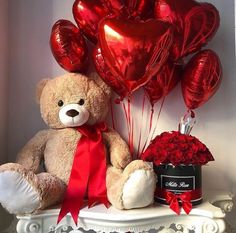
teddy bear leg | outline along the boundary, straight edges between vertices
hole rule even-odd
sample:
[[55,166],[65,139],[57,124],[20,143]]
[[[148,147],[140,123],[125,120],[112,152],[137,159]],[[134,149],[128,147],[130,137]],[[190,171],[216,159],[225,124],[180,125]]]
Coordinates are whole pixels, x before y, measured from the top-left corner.
[[[48,175],[42,174],[36,175],[32,172],[27,170],[22,166],[18,164],[14,163],[8,163],[0,166],[0,202],[4,208],[8,210],[11,214],[23,214],[32,213],[39,209],[44,207],[51,202],[53,203],[57,201],[59,198],[57,193],[53,199],[50,194],[46,194],[45,192],[53,193],[53,190],[56,190],[55,193],[60,191],[62,196],[63,194],[65,184],[60,184],[57,178],[53,177],[49,174]],[[49,185],[49,180],[51,179],[52,184]],[[51,178],[45,178],[46,176]]]
[[122,196],[122,187],[123,189],[122,182],[123,184],[122,178],[122,174],[123,170],[116,168],[112,166],[109,166],[107,170],[106,180],[107,192],[108,199],[112,205],[119,209],[123,209]]
[[128,209],[139,208],[147,206],[153,203],[154,197],[154,193],[156,185],[156,177],[154,172],[151,166],[147,163],[143,161],[139,160],[135,160],[128,165],[124,170],[119,179],[115,180],[117,182],[110,186],[108,193],[108,197],[110,201],[116,208],[123,209]]
[[40,196],[38,192],[34,187],[33,182],[34,184],[35,175],[32,171],[27,171],[24,167],[18,164],[14,163],[10,163],[0,166],[0,202],[5,209],[9,212],[13,214],[30,213],[32,212],[40,206]]
[[44,209],[45,208],[59,203],[63,201],[65,190],[66,192],[66,185],[63,181],[56,177],[48,173],[41,173],[37,175],[38,181],[38,186],[40,191],[41,197],[40,209]]

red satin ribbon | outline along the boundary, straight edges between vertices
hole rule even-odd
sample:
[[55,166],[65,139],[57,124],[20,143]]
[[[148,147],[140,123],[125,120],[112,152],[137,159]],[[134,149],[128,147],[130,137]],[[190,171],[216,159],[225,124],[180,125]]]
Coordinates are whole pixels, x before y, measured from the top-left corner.
[[171,209],[179,215],[180,214],[181,206],[182,206],[187,215],[188,214],[189,214],[192,209],[192,205],[191,201],[194,201],[201,198],[202,197],[202,193],[201,189],[197,189],[190,191],[185,192],[181,194],[175,194],[165,189],[157,188],[155,194],[156,198],[160,198],[165,199],[168,204],[169,204]]
[[187,214],[189,214],[192,209],[191,196],[191,192],[185,192],[181,194],[175,194],[172,192],[167,191],[166,194],[166,201],[170,206],[170,207],[173,211],[179,215],[181,210],[180,201],[182,202],[182,207],[186,213]]
[[70,176],[68,185],[62,205],[61,209],[59,214],[57,223],[59,223],[66,214],[70,213],[76,225],[77,225],[78,218],[79,212],[83,204],[83,202],[87,189],[88,195],[88,206],[90,207],[97,203],[103,203],[107,207],[109,206],[109,202],[107,198],[106,179],[106,157],[104,145],[102,141],[102,132],[107,131],[107,127],[104,123],[100,123],[95,126],[82,126],[76,129],[83,135],[79,141],[75,152],[74,159]]

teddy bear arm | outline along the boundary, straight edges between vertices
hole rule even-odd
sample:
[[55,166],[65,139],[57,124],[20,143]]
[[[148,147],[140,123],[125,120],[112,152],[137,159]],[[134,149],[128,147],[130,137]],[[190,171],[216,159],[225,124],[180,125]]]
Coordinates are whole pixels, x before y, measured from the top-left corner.
[[40,131],[31,139],[26,144],[21,150],[17,156],[16,162],[21,165],[27,169],[32,171],[36,173],[39,171],[41,161],[42,161],[45,148],[47,141],[51,132],[51,130],[44,130]]
[[127,144],[116,131],[112,130],[108,131],[110,132],[104,133],[104,137],[106,145],[107,145],[110,157],[110,161],[113,166],[119,169],[122,169],[126,167],[131,161],[131,155]]

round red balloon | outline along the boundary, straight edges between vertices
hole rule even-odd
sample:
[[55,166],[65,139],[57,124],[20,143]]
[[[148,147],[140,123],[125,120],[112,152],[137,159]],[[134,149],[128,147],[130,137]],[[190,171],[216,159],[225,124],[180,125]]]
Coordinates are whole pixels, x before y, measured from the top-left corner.
[[206,3],[199,3],[193,0],[156,0],[155,9],[155,18],[172,24],[174,28],[175,42],[173,46],[172,56],[174,60],[176,60],[190,54],[200,50],[215,34],[219,26],[220,20],[219,12],[217,10],[212,4]]
[[144,89],[148,97],[151,104],[152,105],[153,105],[162,98],[168,95],[169,93],[177,84],[180,81],[182,72],[182,64],[176,64],[172,62],[168,61],[163,67],[159,73],[151,79],[150,80],[144,87]]
[[128,91],[122,83],[123,82],[119,82],[119,79],[118,79],[112,75],[108,66],[107,66],[101,53],[101,50],[99,46],[97,45],[94,50],[93,55],[93,60],[97,71],[100,76],[108,86],[110,86],[121,98],[121,100],[128,95]]
[[99,32],[99,38],[102,54],[106,64],[109,68],[113,76],[121,82],[125,86],[129,93],[131,93],[149,81],[151,77],[158,73],[162,66],[166,61],[169,55],[169,50],[173,40],[172,28],[167,23],[155,20],[150,20],[145,22],[141,22],[119,19],[106,19],[100,23]]
[[207,102],[215,93],[218,89],[220,85],[222,77],[222,69],[220,60],[217,54],[211,50],[203,50],[194,56],[189,62],[184,70],[182,81],[181,80],[182,86],[182,91],[185,103],[188,109],[195,109]]
[[70,72],[83,72],[86,70],[88,62],[88,53],[86,44],[79,30],[74,24],[69,21],[65,20],[58,20],[54,25],[51,33],[50,42],[51,50],[56,60],[62,68]]

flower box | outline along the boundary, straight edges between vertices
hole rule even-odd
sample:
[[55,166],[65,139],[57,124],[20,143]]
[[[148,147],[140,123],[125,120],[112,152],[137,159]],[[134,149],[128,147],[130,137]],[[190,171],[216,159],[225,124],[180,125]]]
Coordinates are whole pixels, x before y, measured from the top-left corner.
[[165,132],[155,138],[148,147],[141,157],[144,161],[153,162],[154,167],[157,177],[157,185],[155,195],[155,200],[161,203],[170,205],[170,208],[178,214],[180,214],[180,206],[184,209],[187,214],[191,211],[193,205],[201,204],[202,200],[202,183],[201,166],[206,164],[214,159],[211,153],[207,147],[195,137],[178,132],[175,131],[171,132]]
[[155,200],[160,203],[165,204],[169,204],[166,199],[168,192],[171,192],[178,195],[187,192],[190,194],[191,200],[192,205],[196,205],[202,203],[202,179],[201,166],[197,165],[187,165],[189,166],[184,165],[174,166],[170,164],[168,165],[157,165],[159,166],[154,165],[154,169],[156,173],[157,177],[157,186],[155,194]]

